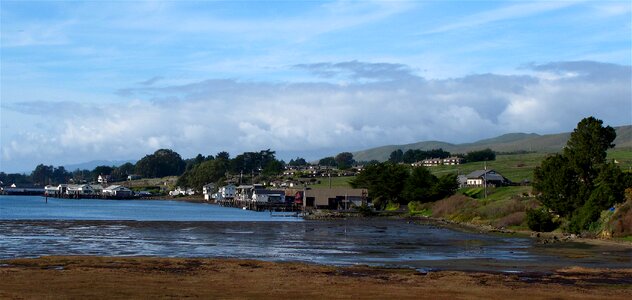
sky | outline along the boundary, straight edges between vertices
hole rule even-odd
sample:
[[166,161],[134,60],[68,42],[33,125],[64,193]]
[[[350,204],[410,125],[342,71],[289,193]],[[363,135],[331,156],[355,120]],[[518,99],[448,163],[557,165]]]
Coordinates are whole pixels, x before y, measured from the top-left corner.
[[171,148],[185,158],[227,151],[233,155],[270,148],[287,161],[298,156],[313,160],[345,151],[356,151],[378,146],[432,140],[463,143],[515,132],[546,134],[572,131],[582,118],[593,115],[611,126],[632,125],[632,1],[180,1],[0,1],[0,172],[30,172],[39,163],[56,166],[98,160],[137,160],[161,148]]

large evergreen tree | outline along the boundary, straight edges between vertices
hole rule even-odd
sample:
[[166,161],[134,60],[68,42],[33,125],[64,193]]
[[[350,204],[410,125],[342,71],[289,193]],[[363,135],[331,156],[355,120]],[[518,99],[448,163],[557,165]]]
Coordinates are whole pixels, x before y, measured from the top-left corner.
[[185,168],[185,162],[178,153],[168,149],[160,149],[150,155],[145,156],[141,160],[137,162],[135,169],[136,173],[143,176],[143,177],[152,178],[177,175],[181,175]]
[[616,137],[615,130],[609,126],[604,127],[602,121],[590,116],[580,121],[571,135],[566,147],[562,154],[553,155],[544,160],[534,171],[534,187],[540,193],[539,198],[544,205],[560,215],[570,219],[569,231],[578,232],[586,229],[599,218],[600,212],[623,200],[623,192],[628,184],[625,176],[618,167],[606,160],[608,149],[614,147],[613,141]]

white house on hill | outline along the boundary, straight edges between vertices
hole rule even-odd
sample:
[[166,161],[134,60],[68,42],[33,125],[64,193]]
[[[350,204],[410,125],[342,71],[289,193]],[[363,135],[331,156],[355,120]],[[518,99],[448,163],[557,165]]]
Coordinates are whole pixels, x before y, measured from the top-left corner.
[[486,185],[489,186],[499,186],[506,185],[511,183],[511,181],[503,176],[499,173],[493,170],[476,170],[466,176],[467,180],[467,186],[476,186],[478,187]]

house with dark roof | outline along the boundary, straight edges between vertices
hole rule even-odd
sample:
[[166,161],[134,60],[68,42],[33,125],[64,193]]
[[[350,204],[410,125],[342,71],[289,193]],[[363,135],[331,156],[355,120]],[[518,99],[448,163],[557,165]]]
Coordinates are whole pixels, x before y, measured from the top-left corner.
[[285,203],[285,191],[281,190],[254,189],[252,196],[252,201],[259,203]]
[[466,185],[472,187],[478,187],[487,185],[488,186],[500,186],[507,185],[511,184],[511,181],[499,173],[494,170],[477,170],[472,172],[466,176]]

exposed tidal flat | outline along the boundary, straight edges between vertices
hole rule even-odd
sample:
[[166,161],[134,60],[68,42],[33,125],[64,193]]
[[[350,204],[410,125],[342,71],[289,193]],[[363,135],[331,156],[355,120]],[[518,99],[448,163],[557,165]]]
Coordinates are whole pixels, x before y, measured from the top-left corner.
[[[512,295],[511,290],[523,289],[513,296],[529,297],[528,288],[541,289],[541,296],[557,297],[570,295],[621,298],[632,288],[632,248],[615,245],[599,245],[570,242],[544,245],[531,238],[464,231],[440,226],[432,222],[413,222],[380,218],[370,219],[310,220],[288,217],[279,218],[266,213],[177,201],[128,201],[49,199],[47,204],[42,197],[16,197],[0,196],[0,277],[0,298],[41,297],[37,289],[28,289],[28,282],[47,282],[64,293],[48,295],[70,298],[92,295],[98,298],[133,298],[155,287],[151,295],[181,297],[204,297],[210,295],[265,297],[305,296],[309,298],[357,296],[378,298],[388,292],[403,298],[424,295],[464,297],[475,295],[493,298]],[[326,290],[317,287],[347,285],[337,294],[323,294]],[[116,286],[120,294],[104,291],[108,287]],[[368,294],[363,291],[370,287],[383,290]],[[298,282],[304,282],[305,287],[300,288]]]
[[595,268],[632,268],[632,247],[612,245],[598,245],[570,242],[545,246],[528,237],[479,233],[440,226],[433,222],[415,222],[378,218],[357,218],[337,220],[304,220],[294,217],[278,217],[267,212],[258,212],[187,202],[151,200],[132,201],[49,199],[47,204],[41,196],[0,196],[0,258],[36,257],[50,255],[144,256],[167,257],[223,257],[280,261],[295,261],[335,265],[351,265],[360,264],[421,269],[482,270],[550,270],[562,267],[575,266]]

